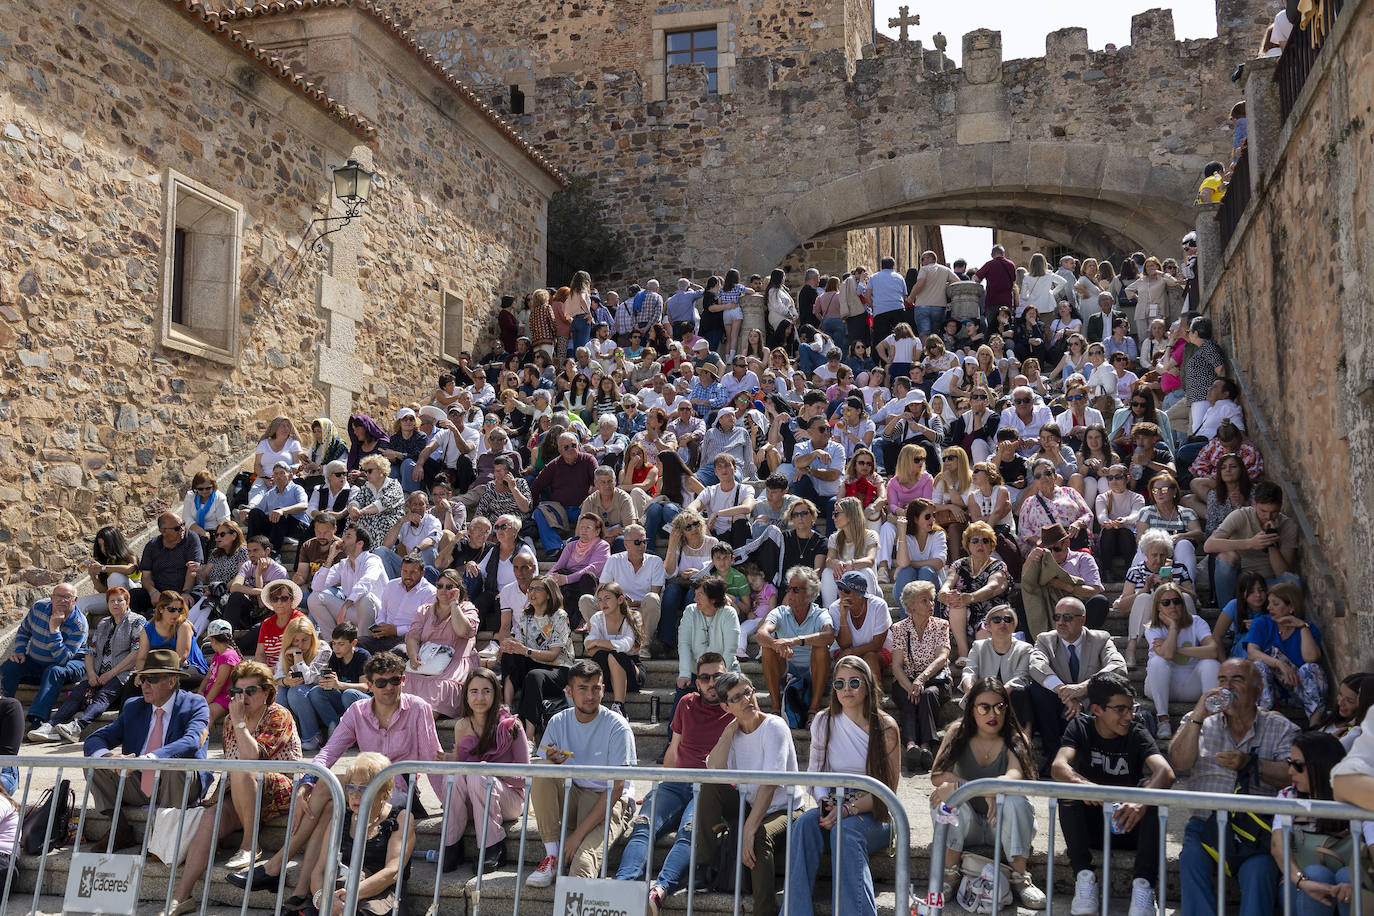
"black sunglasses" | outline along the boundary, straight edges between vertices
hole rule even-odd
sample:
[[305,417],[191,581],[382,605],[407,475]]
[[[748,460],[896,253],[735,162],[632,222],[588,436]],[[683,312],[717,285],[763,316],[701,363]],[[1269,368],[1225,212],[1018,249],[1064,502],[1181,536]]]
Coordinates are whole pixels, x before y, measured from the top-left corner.
[[1185,601],[1181,598],[1164,597],[1160,599],[1160,606],[1165,607],[1184,606]]
[[1290,757],[1285,760],[1287,766],[1291,768],[1297,773],[1304,773],[1307,765],[1305,761],[1301,760],[1296,760]]
[[1069,613],[1055,613],[1051,615],[1052,619],[1055,623],[1072,621],[1080,616],[1080,614],[1071,612]]
[[260,691],[265,691],[266,687],[255,685],[251,685],[243,688],[237,687],[232,687],[227,690],[227,694],[232,697],[243,695],[250,697],[256,696]]
[[985,619],[986,623],[995,625],[1000,624],[1015,624],[1015,618],[1010,616],[1000,615],[996,616],[990,616]]
[[404,677],[402,674],[390,677],[380,677],[372,679],[372,687],[379,688],[398,686],[402,683]]
[[1032,403],[1032,399],[1028,398],[1014,398],[1012,403],[1019,405],[1023,405]]

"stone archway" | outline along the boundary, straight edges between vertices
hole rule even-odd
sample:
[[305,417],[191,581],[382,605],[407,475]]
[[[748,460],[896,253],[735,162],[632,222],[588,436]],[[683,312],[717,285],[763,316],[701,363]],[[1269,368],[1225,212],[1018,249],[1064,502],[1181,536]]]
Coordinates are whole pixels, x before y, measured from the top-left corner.
[[1019,141],[973,144],[911,154],[829,181],[815,183],[811,190],[772,212],[747,235],[735,255],[744,273],[766,273],[802,242],[824,231],[894,223],[996,225],[1045,237],[1092,252],[1090,246],[1105,245],[1111,250],[1137,249],[1172,253],[1191,225],[1184,219],[1195,196],[1196,175],[1179,168],[1153,165],[1145,151],[1124,146],[1054,141]]

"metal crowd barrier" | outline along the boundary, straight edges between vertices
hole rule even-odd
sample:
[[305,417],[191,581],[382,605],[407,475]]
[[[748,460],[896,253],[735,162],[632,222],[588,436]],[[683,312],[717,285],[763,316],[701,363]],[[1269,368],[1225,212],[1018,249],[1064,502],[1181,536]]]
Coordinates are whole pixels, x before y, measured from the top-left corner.
[[[114,853],[115,827],[130,772],[155,771],[151,797],[157,799],[164,772],[211,772],[219,779],[218,790],[213,779],[207,795],[214,793],[221,803],[226,800],[227,774],[240,771],[254,776],[255,798],[252,831],[252,860],[257,861],[264,773],[316,776],[318,782],[312,791],[328,791],[333,803],[329,826],[328,848],[338,850],[341,840],[346,801],[340,781],[326,768],[309,761],[276,761],[219,759],[19,756],[3,758],[4,764],[20,769],[21,792],[17,803],[19,824],[24,824],[35,769],[55,770],[53,788],[55,797],[65,771],[83,776],[93,770],[120,770],[115,799],[115,813],[104,852]],[[190,844],[192,837],[183,835],[184,815],[188,808],[200,805],[201,798],[190,798],[191,779],[184,780],[175,840],[177,855],[170,866],[163,910],[170,908],[182,850]],[[79,812],[72,855],[80,854],[91,791],[89,776],[85,777],[77,808]],[[11,858],[4,893],[0,897],[0,913],[11,914],[8,904],[22,851],[17,836],[15,853]],[[146,864],[158,804],[150,804],[139,849],[139,858]],[[216,838],[210,848],[198,912],[205,912],[209,904],[210,876],[218,843]],[[48,855],[38,855],[38,868],[29,912],[31,916],[37,912]],[[276,887],[275,914],[281,916],[288,870],[284,865]],[[295,817],[298,793],[293,788],[283,847],[289,846]],[[324,887],[335,886],[338,855],[326,857]],[[58,804],[50,806],[43,836],[51,837]],[[218,837],[224,804],[216,804],[212,837]],[[134,899],[139,899],[145,867],[136,869]],[[245,890],[239,913],[246,915],[250,894]]]
[[[481,830],[490,811],[494,779],[523,778],[525,782],[512,912],[519,914],[531,809],[531,781],[536,778],[552,778],[564,781],[564,816],[560,829],[560,850],[567,838],[568,803],[574,778],[643,783],[692,782],[694,806],[704,784],[818,787],[850,789],[870,793],[886,805],[892,828],[890,851],[894,851],[894,882],[899,913],[909,896],[910,829],[906,811],[894,791],[869,776],[804,771],[787,773],[718,769],[690,770],[655,767],[605,767],[568,764],[502,764],[404,761],[391,764],[370,781],[360,801],[359,811],[370,811],[379,793],[390,793],[397,776],[412,775],[400,827],[403,834],[408,830],[417,776],[434,774],[446,777],[441,804],[449,797],[456,776],[477,775],[488,779],[482,818],[471,817],[475,829]],[[364,845],[356,842],[347,868],[343,916],[356,916]],[[612,800],[608,791],[603,830],[600,878],[607,878],[610,842],[609,827]],[[479,841],[476,871],[476,891],[470,914],[480,916],[485,850]],[[687,914],[692,914],[695,895],[696,843],[692,844],[687,884]],[[834,896],[832,913],[841,916],[839,904],[841,857],[837,847],[831,867]],[[653,831],[658,794],[654,794],[647,813],[651,832],[645,878],[652,879],[654,838]],[[736,865],[733,914],[741,916],[742,853]],[[790,860],[793,813],[803,810],[789,799],[784,858]],[[739,837],[745,816],[744,797],[741,793],[735,837]],[[440,850],[447,832],[449,810],[444,803],[440,839]],[[431,911],[437,913],[441,873],[437,873]],[[397,900],[403,892],[403,870],[397,875]],[[783,894],[782,916],[788,916],[788,894]],[[841,808],[835,828],[839,830],[844,816]]]
[[[1103,863],[1100,882],[1100,916],[1107,916],[1111,882],[1112,804],[1129,803],[1156,807],[1159,820],[1159,875],[1155,889],[1157,914],[1164,916],[1167,886],[1166,831],[1170,807],[1216,811],[1218,818],[1218,833],[1224,837],[1231,812],[1349,821],[1357,855],[1352,868],[1352,914],[1362,916],[1361,887],[1363,855],[1362,822],[1374,819],[1374,812],[1332,801],[1142,788],[999,779],[979,779],[961,785],[944,803],[953,809],[976,797],[994,796],[999,824],[1007,795],[1047,799],[1049,822],[1045,891],[1047,900],[1045,915],[1053,915],[1054,837],[1058,802],[1068,800],[1101,803],[1103,816]],[[936,821],[931,851],[931,873],[923,913],[938,916],[944,904],[942,888],[949,824]],[[1292,845],[1288,838],[1292,819],[1282,827],[1284,862],[1279,888],[1284,916],[1291,916],[1292,895],[1288,892]],[[1218,843],[1216,913],[1226,913],[1226,842]],[[1001,862],[1001,830],[994,830],[993,862]],[[1001,867],[993,868],[992,900],[1000,893]]]

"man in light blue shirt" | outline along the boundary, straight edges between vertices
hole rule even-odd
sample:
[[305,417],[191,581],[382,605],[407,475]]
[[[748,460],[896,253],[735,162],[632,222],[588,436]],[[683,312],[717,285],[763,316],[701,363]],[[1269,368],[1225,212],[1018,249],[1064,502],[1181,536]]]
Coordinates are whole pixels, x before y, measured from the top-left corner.
[[290,538],[299,543],[307,539],[309,532],[309,499],[303,488],[293,481],[290,466],[283,462],[277,462],[272,469],[272,485],[263,491],[246,514],[247,536],[266,535],[276,551],[280,552],[286,539]]
[[832,438],[830,424],[823,415],[811,419],[805,431],[810,439],[809,445],[798,441],[794,450],[793,461],[797,474],[794,480],[793,493],[799,497],[811,499],[828,523],[827,533],[834,533],[832,509],[840,487],[840,479],[845,464],[844,447]]
[[907,313],[906,303],[907,287],[904,278],[895,269],[895,260],[889,257],[882,259],[880,269],[869,278],[868,288],[871,297],[874,320],[871,340],[880,341],[889,335],[896,324],[911,320]]
[[834,625],[828,612],[816,603],[820,592],[820,581],[814,569],[798,565],[786,570],[784,577],[785,592],[781,596],[782,603],[775,607],[760,626],[755,637],[760,646],[763,671],[774,709],[782,711],[792,727],[803,727],[819,709],[827,692],[825,688],[830,669],[830,646],[834,638]]
[[665,301],[666,316],[672,325],[673,338],[681,340],[689,331],[695,332],[698,318],[697,305],[703,294],[703,288],[685,278],[680,278],[677,282],[677,291]]

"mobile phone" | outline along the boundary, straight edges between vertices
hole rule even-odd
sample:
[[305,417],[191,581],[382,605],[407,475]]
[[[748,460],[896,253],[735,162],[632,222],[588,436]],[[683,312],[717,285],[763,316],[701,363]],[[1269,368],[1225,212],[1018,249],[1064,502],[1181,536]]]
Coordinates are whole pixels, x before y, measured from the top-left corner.
[[574,756],[572,752],[564,750],[550,744],[540,745],[545,754],[546,758],[556,755],[563,756],[570,759]]
[[1160,580],[1170,580],[1172,577],[1174,569],[1172,565],[1161,566],[1159,573]]

